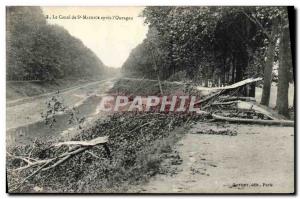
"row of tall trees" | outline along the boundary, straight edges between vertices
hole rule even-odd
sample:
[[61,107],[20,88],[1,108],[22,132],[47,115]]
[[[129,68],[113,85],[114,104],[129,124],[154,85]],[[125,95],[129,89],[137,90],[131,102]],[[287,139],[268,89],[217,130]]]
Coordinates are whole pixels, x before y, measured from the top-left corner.
[[[292,68],[291,64],[287,64],[287,62],[291,63],[291,56],[284,56],[285,52],[290,54],[290,47],[288,35],[288,16],[286,7],[146,7],[141,15],[145,17],[145,23],[149,24],[149,29],[146,39],[132,51],[129,57],[122,67],[123,73],[129,76],[137,76],[141,77],[167,79],[183,71],[186,77],[195,81],[211,79],[214,82],[220,82],[225,85],[239,81],[248,77],[264,76],[264,80],[262,104],[268,105],[269,101],[271,84],[272,80],[277,74],[272,70],[275,63],[279,65],[278,74],[278,79],[280,86],[278,86],[278,95],[282,97],[281,92],[281,86],[285,85],[285,91],[287,84],[282,82],[291,81],[289,74]],[[279,96],[277,106],[281,106],[279,101],[282,101]]]
[[[251,71],[253,74],[246,73],[246,69],[249,65],[253,66],[259,61],[256,55],[260,55],[264,44],[265,37],[258,29],[256,25],[252,23],[244,13],[250,14],[254,8],[249,7],[245,8],[225,7],[147,7],[143,13],[146,23],[149,24],[149,32],[146,38],[136,51],[141,54],[143,50],[147,52],[152,48],[152,53],[145,53],[149,58],[150,62],[140,64],[137,58],[139,55],[133,52],[127,61],[123,66],[123,70],[128,74],[135,73],[140,65],[149,65],[142,68],[154,68],[151,58],[152,54],[155,54],[161,64],[157,72],[162,79],[166,79],[173,75],[179,71],[186,71],[189,78],[193,78],[201,76],[210,79],[216,79],[221,78],[223,83],[229,83],[239,81],[246,75],[257,75],[258,71]],[[146,75],[148,73],[141,71]]]
[[30,7],[7,7],[7,27],[6,31],[7,35],[7,71],[6,69],[7,80],[48,80],[70,78],[86,78],[101,77],[106,70],[104,65],[98,57],[79,40],[70,35],[65,29],[59,26],[47,24],[46,20],[40,7]]
[[[289,106],[288,102],[289,90],[289,83],[294,81],[293,76],[293,68],[291,46],[288,10],[286,7],[258,7],[256,15],[248,16],[261,30],[265,35],[268,42],[266,51],[265,62],[261,64],[264,65],[264,71],[263,75],[264,79],[263,90],[261,101],[261,104],[268,106],[270,101],[271,86],[274,75],[272,72],[274,69],[274,63],[277,63],[278,67],[277,74],[278,81],[277,88],[277,95],[276,106],[278,113],[283,115],[289,118]],[[257,16],[262,15],[270,25],[270,27],[265,26],[260,23]]]

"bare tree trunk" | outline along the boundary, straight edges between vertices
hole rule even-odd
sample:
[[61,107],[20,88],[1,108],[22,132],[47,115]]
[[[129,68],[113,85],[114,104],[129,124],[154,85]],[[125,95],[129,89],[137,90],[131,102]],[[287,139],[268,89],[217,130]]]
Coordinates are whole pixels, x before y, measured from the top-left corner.
[[290,76],[291,54],[290,41],[289,32],[289,28],[283,24],[283,29],[282,27],[281,35],[279,53],[280,58],[279,59],[278,79],[277,98],[276,104],[278,111],[278,113],[283,115],[289,118],[288,103],[288,93]]
[[267,106],[269,105],[270,93],[271,86],[272,80],[272,73],[274,58],[275,52],[274,54],[275,48],[275,43],[276,39],[274,39],[275,33],[275,28],[276,24],[273,25],[272,35],[271,37],[272,41],[270,41],[267,53],[267,58],[264,69],[264,78],[263,91],[261,100],[261,104]]
[[155,59],[154,54],[152,51],[152,57],[154,64],[154,70],[155,70],[157,74],[157,78],[158,82],[161,95],[163,95],[163,92],[160,80],[159,74],[159,70],[156,58]]
[[216,120],[231,122],[237,123],[256,124],[270,125],[274,125],[287,126],[294,127],[294,121],[288,120],[270,120],[252,119],[238,118],[226,117],[214,114],[212,114],[212,117]]
[[157,74],[158,83],[159,85],[160,93],[163,97],[163,92],[160,80],[159,75],[160,74]]
[[231,83],[234,83],[235,77],[235,65],[236,67],[235,63],[235,59],[233,59],[232,64],[232,74]]

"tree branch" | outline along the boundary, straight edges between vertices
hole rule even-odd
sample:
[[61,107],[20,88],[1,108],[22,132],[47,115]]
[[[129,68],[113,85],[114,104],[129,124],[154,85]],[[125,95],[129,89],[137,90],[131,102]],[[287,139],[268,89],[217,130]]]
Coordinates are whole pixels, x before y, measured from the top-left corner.
[[254,23],[259,26],[259,27],[267,37],[269,40],[270,41],[272,41],[272,36],[268,33],[260,22],[254,17],[252,17],[249,15],[243,10],[242,11],[242,12],[248,19]]

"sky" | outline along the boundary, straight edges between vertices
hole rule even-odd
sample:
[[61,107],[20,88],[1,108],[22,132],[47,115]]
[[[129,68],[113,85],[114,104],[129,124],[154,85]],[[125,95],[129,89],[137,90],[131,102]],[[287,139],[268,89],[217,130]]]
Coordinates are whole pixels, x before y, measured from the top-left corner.
[[[42,7],[44,15],[48,16],[47,21],[51,24],[58,24],[68,30],[71,35],[79,39],[98,56],[105,65],[112,67],[121,67],[128,57],[131,50],[141,43],[146,36],[148,29],[147,25],[144,24],[144,19],[138,15],[143,11],[143,7]],[[83,19],[84,16],[91,17],[96,17],[96,19]],[[118,17],[113,18],[114,16]]]

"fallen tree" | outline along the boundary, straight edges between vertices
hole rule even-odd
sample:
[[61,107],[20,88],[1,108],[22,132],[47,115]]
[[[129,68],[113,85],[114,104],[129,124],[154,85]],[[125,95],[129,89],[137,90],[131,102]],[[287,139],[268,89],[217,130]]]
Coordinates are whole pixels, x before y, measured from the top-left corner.
[[[186,113],[182,114],[176,114],[156,113],[150,112],[146,113],[138,112],[125,113],[114,113],[104,120],[97,120],[88,128],[82,130],[81,135],[77,135],[69,141],[49,139],[45,141],[39,139],[32,144],[18,146],[7,149],[7,172],[8,190],[10,193],[15,192],[34,192],[35,189],[45,192],[65,193],[102,192],[125,192],[128,184],[146,180],[160,171],[160,163],[172,152],[171,148],[174,144],[183,134],[184,130],[180,133],[174,133],[174,129],[180,127],[187,126],[196,121],[206,120],[212,116],[207,115],[191,114]],[[106,143],[109,148],[110,152],[110,158],[104,147]]]
[[201,87],[199,86],[194,88],[198,90],[199,91],[205,91],[201,93],[204,96],[203,99],[199,100],[196,104],[200,104],[205,108],[209,106],[210,105],[206,106],[205,104],[209,104],[210,101],[231,101],[239,99],[248,99],[250,100],[252,98],[246,97],[235,96],[235,99],[225,100],[227,99],[223,96],[227,94],[230,94],[226,96],[228,99],[229,97],[233,98],[232,96],[238,93],[239,89],[249,84],[252,84],[258,81],[260,81],[263,79],[261,78],[251,78],[244,80],[228,86],[222,87],[211,87],[213,88]]
[[[294,121],[286,120],[280,120],[271,113],[265,109],[256,105],[255,98],[239,96],[235,96],[243,86],[254,83],[261,80],[263,78],[251,78],[241,81],[229,86],[221,87],[208,88],[204,87],[197,87],[198,90],[202,90],[208,92],[206,97],[196,102],[196,104],[200,104],[202,106],[202,110],[212,113],[213,118],[217,120],[230,122],[260,124],[271,125],[294,126]],[[254,117],[252,118],[226,117],[222,115],[231,115],[229,114],[235,111],[235,115],[243,114],[247,117]],[[260,119],[255,119],[254,116],[258,117]],[[216,114],[218,111],[221,115]]]
[[212,88],[197,86],[196,89],[199,90],[208,91],[223,90],[227,90],[234,89],[244,86],[248,84],[251,84],[262,80],[262,78],[258,77],[260,78],[249,78],[238,82],[228,86],[220,87],[212,87]]
[[[170,88],[176,89],[172,91],[177,94],[178,93],[181,95],[195,95],[201,98],[193,104],[200,107],[203,112],[207,112],[207,114],[216,114],[225,117],[237,118],[246,119],[253,119],[253,123],[260,124],[265,123],[277,125],[278,122],[270,123],[272,122],[255,122],[262,120],[276,120],[281,119],[275,115],[264,108],[259,106],[256,102],[255,97],[249,97],[241,96],[241,90],[246,86],[253,84],[262,80],[262,78],[249,78],[228,86],[220,87],[214,87],[210,88],[206,87],[196,86],[190,83],[181,82],[177,82],[163,81],[162,84],[163,88],[161,89],[167,90],[166,95],[170,94]],[[123,78],[126,80],[120,80],[120,86],[131,81],[136,85],[137,83],[141,84],[141,87],[150,92],[149,95],[161,93],[160,92],[157,85],[152,84],[158,80],[137,79],[129,78]],[[138,89],[127,87],[126,92],[132,97]],[[156,88],[153,90],[152,88]],[[140,94],[138,91],[138,95]]]
[[[257,82],[262,80],[262,78],[258,77],[260,78],[249,78],[233,84],[228,86],[218,87],[214,87],[208,88],[210,87],[195,86],[191,86],[199,90],[206,90],[210,91],[217,90],[225,90],[237,88],[245,85]],[[158,82],[158,80],[151,79],[147,79],[139,78],[141,79],[135,78],[130,78],[124,77],[120,79],[135,81],[143,81]],[[166,80],[162,82],[165,82],[171,84],[181,85],[185,85],[188,83],[176,81],[166,81]]]
[[228,101],[232,101],[236,100],[243,101],[251,101],[255,102],[257,100],[253,97],[249,97],[235,96],[220,96],[221,101],[225,102]]
[[294,121],[286,120],[260,120],[250,119],[234,118],[219,116],[221,115],[212,114],[212,116],[215,120],[222,121],[238,123],[256,124],[270,125],[274,125],[287,126],[294,127]]
[[[22,180],[19,182],[10,185],[10,191],[13,191],[12,192],[16,190],[21,186],[28,180],[40,172],[45,171],[47,171],[56,167],[62,164],[73,156],[74,156],[83,152],[91,148],[92,147],[99,145],[103,145],[105,149],[108,154],[110,157],[110,153],[108,148],[106,144],[108,141],[108,136],[104,136],[106,137],[98,137],[94,139],[87,141],[75,141],[59,142],[49,147],[51,148],[56,147],[56,149],[51,149],[57,151],[58,149],[59,151],[61,146],[68,146],[68,150],[67,151],[60,154],[55,157],[46,159],[40,159],[32,158],[30,152],[28,156],[21,157],[23,156],[16,156],[9,153],[7,153],[7,155],[13,158],[18,159],[26,163],[26,164],[27,165],[12,169],[9,169],[10,172],[21,172],[26,169],[34,168],[39,167],[31,173]],[[74,147],[69,147],[72,146]]]

